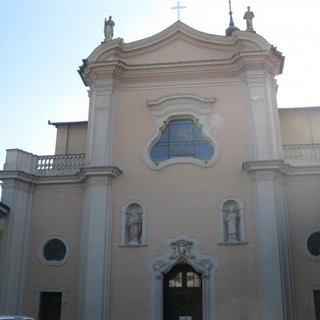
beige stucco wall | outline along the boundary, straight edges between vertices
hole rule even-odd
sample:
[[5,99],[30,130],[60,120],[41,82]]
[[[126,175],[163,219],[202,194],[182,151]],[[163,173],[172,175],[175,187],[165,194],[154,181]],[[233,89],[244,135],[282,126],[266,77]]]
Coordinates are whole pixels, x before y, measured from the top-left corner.
[[[252,320],[261,319],[259,271],[258,260],[259,253],[254,186],[251,176],[242,169],[243,162],[251,160],[253,144],[250,139],[250,128],[249,113],[257,108],[248,109],[248,84],[240,76],[230,81],[222,67],[218,74],[223,80],[211,79],[208,72],[206,80],[195,78],[202,72],[186,74],[176,71],[176,75],[162,73],[162,81],[171,80],[171,84],[159,83],[143,83],[143,81],[154,81],[152,73],[139,75],[141,83],[135,83],[136,75],[123,72],[121,81],[113,88],[114,97],[109,100],[117,103],[107,108],[115,110],[114,140],[110,145],[114,147],[113,165],[121,169],[124,173],[112,182],[113,189],[110,198],[112,202],[110,270],[109,307],[110,320],[149,320],[150,280],[147,268],[150,258],[166,253],[166,239],[183,232],[198,239],[201,253],[213,256],[217,262],[215,297],[217,319],[241,319]],[[35,184],[30,225],[24,312],[31,314],[37,313],[34,297],[35,288],[66,288],[68,293],[65,319],[75,319],[79,289],[80,247],[81,231],[86,227],[81,225],[82,205],[84,198],[81,182],[72,185],[67,179],[71,177],[40,177],[39,185]],[[151,111],[146,102],[169,94],[192,95],[215,98],[209,118],[209,130],[222,147],[220,158],[216,164],[207,168],[191,164],[181,163],[168,166],[160,170],[154,170],[147,166],[142,157],[143,150],[154,129],[154,123]],[[308,284],[317,282],[317,264],[305,255],[303,241],[305,234],[318,223],[319,193],[320,189],[318,181],[309,177],[295,178],[288,176],[286,185],[290,235],[294,269],[294,281],[297,297],[298,320],[310,318],[310,310],[306,292]],[[316,143],[320,142],[320,134],[317,122],[320,118],[320,109],[292,110],[279,110],[283,144]],[[218,207],[226,196],[235,196],[245,204],[244,211],[245,243],[234,245],[220,245],[222,228]],[[131,199],[137,199],[146,205],[146,245],[129,247],[121,244],[121,207]],[[85,153],[87,128],[85,123],[77,124],[58,124],[56,154]],[[191,48],[179,38],[174,46],[170,43],[148,56],[148,50],[141,54],[133,54],[130,62],[138,65],[147,62],[165,62],[168,57],[172,59],[196,59],[199,54],[195,45]],[[38,260],[38,249],[50,235],[59,235],[67,239],[71,248],[71,256],[63,266],[45,266]],[[203,59],[228,58],[232,50],[223,55],[223,51],[216,51],[203,47],[201,53]],[[265,114],[261,107],[255,115],[263,123]],[[106,142],[98,128],[97,140]],[[103,203],[109,195],[100,194]],[[109,214],[98,208],[96,214]],[[100,179],[101,185],[107,180]],[[260,136],[270,133],[265,131]],[[106,107],[102,103],[99,108]]]
[[[320,127],[318,124],[320,121],[320,107],[312,107],[310,108],[293,108],[279,109],[279,117],[281,132],[282,144],[286,145],[295,144],[305,144],[320,143]],[[86,152],[86,145],[87,123],[79,123],[62,123],[56,126],[57,128],[57,134],[55,154],[80,154]],[[168,92],[168,90],[164,90],[164,92]],[[242,125],[239,122],[238,125]]]
[[307,144],[320,143],[320,107],[312,107],[310,108],[301,108],[279,109],[280,126],[281,126],[282,143],[285,145],[289,144]]
[[297,319],[311,319],[311,312],[312,308],[308,286],[316,284],[318,286],[320,285],[319,278],[319,261],[312,260],[307,253],[306,242],[306,235],[315,228],[320,228],[319,217],[319,212],[320,202],[319,198],[320,188],[320,181],[319,177],[312,178],[305,176],[300,177],[292,177],[288,179],[287,188],[288,208],[291,236],[292,252],[294,267],[294,279],[297,307]]
[[[119,93],[117,106],[116,147],[115,164],[123,171],[123,175],[115,181],[114,188],[115,200],[113,210],[113,241],[111,267],[111,319],[133,319],[129,316],[134,314],[136,319],[147,319],[149,308],[148,302],[150,295],[149,287],[150,281],[147,269],[148,261],[156,255],[164,255],[166,248],[166,238],[175,236],[179,233],[184,232],[199,239],[201,252],[215,257],[218,263],[216,282],[216,291],[217,319],[231,319],[236,318],[257,319],[259,314],[258,291],[258,273],[255,249],[256,231],[255,227],[256,223],[253,210],[251,181],[249,176],[242,170],[242,162],[248,160],[249,154],[246,107],[244,102],[236,98],[242,95],[242,85],[235,85],[231,88],[224,86],[201,88],[156,89],[139,91],[129,90]],[[155,99],[170,93],[191,93],[206,97],[216,97],[217,101],[213,104],[212,115],[220,115],[223,120],[221,127],[211,124],[211,132],[223,146],[221,156],[217,164],[208,168],[202,168],[192,164],[176,164],[157,171],[150,169],[142,160],[142,151],[153,130],[154,124],[145,100]],[[224,246],[218,244],[221,239],[221,222],[217,208],[224,197],[229,195],[236,196],[245,202],[245,227],[248,243],[240,246]],[[119,246],[121,225],[120,209],[129,199],[138,199],[147,205],[147,246],[135,248]],[[123,301],[127,301],[125,311],[121,306]]]
[[83,122],[79,123],[75,122],[74,123],[56,124],[57,131],[56,142],[55,154],[59,155],[64,154],[81,154],[86,152],[86,143],[87,127],[87,122]]
[[[79,275],[79,258],[81,227],[82,203],[82,192],[76,188],[59,186],[54,192],[48,188],[43,188],[37,189],[34,195],[34,199],[32,209],[29,245],[28,246],[28,264],[26,282],[24,308],[25,314],[31,314],[36,315],[39,307],[35,302],[35,289],[39,288],[44,291],[47,289],[56,289],[63,288],[67,290],[67,300],[64,319],[76,319]],[[67,240],[71,248],[70,256],[66,263],[60,266],[49,265],[43,265],[38,258],[38,251],[47,239],[56,236],[60,236]]]

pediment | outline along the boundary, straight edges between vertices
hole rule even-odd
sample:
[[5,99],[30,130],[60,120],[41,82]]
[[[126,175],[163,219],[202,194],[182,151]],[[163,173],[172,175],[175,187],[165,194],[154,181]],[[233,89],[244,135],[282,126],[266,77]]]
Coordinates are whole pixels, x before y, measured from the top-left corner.
[[126,43],[120,38],[105,42],[96,48],[88,58],[89,62],[123,61],[127,64],[146,64],[175,62],[196,61],[203,60],[228,59],[238,52],[245,51],[269,51],[272,47],[264,38],[256,34],[240,31],[235,33],[229,37],[210,34],[196,30],[178,20],[177,22],[159,33],[147,38],[130,43]]

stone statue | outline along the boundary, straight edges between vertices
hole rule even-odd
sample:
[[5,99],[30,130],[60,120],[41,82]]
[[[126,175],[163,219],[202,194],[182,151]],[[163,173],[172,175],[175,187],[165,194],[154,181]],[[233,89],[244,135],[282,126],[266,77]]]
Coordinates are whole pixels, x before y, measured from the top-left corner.
[[238,235],[237,224],[239,215],[238,214],[238,210],[237,210],[232,206],[230,206],[227,216],[225,220],[227,225],[227,241],[230,242],[237,242],[238,240]]
[[251,11],[250,10],[250,6],[248,6],[247,9],[248,9],[245,13],[243,19],[247,20],[246,21],[247,27],[246,31],[253,32],[255,32],[253,28],[253,22],[252,22],[254,17],[254,13]]
[[126,213],[130,216],[128,220],[128,238],[129,244],[139,244],[140,242],[140,238],[142,227],[142,223],[141,219],[135,211],[133,209],[132,213]]
[[177,250],[179,255],[182,255],[186,253],[188,249],[188,247],[186,243],[184,242],[179,242],[177,246]]
[[109,16],[109,19],[104,21],[104,29],[105,41],[111,40],[113,38],[114,30],[114,26],[115,24],[113,20],[112,21],[112,16]]

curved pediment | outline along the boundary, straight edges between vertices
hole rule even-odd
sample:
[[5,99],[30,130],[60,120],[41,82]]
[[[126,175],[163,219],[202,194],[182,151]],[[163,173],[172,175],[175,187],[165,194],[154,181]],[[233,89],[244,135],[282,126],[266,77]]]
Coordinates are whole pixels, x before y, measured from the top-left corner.
[[147,38],[129,43],[126,43],[120,38],[104,42],[94,50],[88,58],[88,62],[101,62],[119,60],[129,64],[143,64],[177,62],[193,61],[218,59],[228,59],[236,53],[244,51],[269,51],[272,46],[262,37],[256,34],[242,31],[235,32],[231,37],[209,34],[196,30],[181,22],[182,21],[178,21],[166,29],[154,35]]

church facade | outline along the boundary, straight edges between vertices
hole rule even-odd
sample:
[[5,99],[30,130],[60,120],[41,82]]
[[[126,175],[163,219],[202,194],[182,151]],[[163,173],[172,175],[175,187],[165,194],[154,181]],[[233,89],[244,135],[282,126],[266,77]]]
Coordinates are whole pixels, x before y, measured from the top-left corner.
[[7,210],[3,215],[1,237],[0,314],[27,314],[37,319],[104,320],[295,320],[319,320],[320,290],[319,266],[320,258],[320,228],[319,217],[320,197],[320,108],[278,109],[276,96],[277,86],[275,77],[283,72],[284,57],[262,37],[252,32],[237,31],[227,37],[202,33],[179,21],[157,35],[128,44],[119,38],[105,41],[94,50],[79,69],[79,74],[89,90],[89,121],[51,124],[57,128],[56,155],[38,156],[18,149],[8,150],[4,168],[0,173],[2,184],[2,202]]

